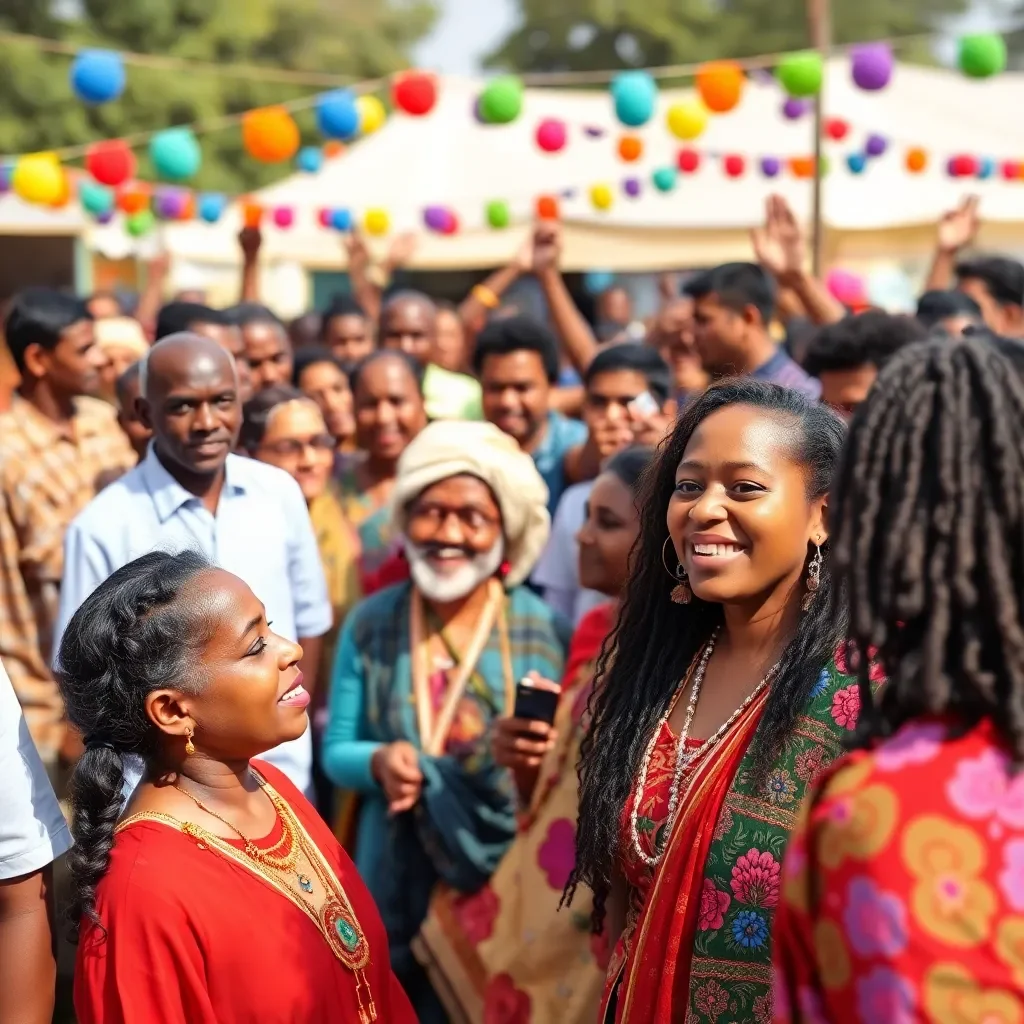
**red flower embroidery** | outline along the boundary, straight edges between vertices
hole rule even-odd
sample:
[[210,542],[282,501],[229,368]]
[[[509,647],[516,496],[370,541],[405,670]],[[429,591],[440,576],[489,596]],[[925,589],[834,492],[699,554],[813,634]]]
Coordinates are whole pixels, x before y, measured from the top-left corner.
[[529,995],[516,987],[513,980],[509,974],[503,973],[492,979],[485,990],[483,1019],[485,1024],[529,1024],[530,1019],[531,1003]]
[[452,909],[459,926],[470,942],[477,945],[491,936],[500,905],[498,898],[490,886],[486,886],[478,892],[472,895],[458,896],[453,900]]
[[825,752],[823,747],[815,746],[797,755],[794,766],[797,777],[806,782],[814,780],[821,772],[825,766]]
[[834,693],[830,715],[836,723],[846,729],[851,731],[855,728],[861,705],[860,694],[857,684],[852,684]]
[[727,807],[723,807],[721,813],[713,833],[713,841],[720,841],[732,829],[733,823],[733,816],[732,811]]
[[772,1024],[773,1016],[773,994],[770,988],[767,993],[756,998],[753,1005],[753,1013],[756,1024]]
[[723,891],[717,889],[711,879],[704,878],[699,915],[699,930],[712,930],[721,928],[724,922],[724,915],[731,902],[731,897]]
[[[834,661],[837,671],[843,675],[851,675],[856,673],[858,665],[857,652],[853,651],[853,657],[848,660],[847,655],[847,645],[844,641],[836,650]],[[872,660],[869,666],[869,681],[876,683],[884,680],[884,672],[882,667],[879,663]],[[872,646],[868,651],[869,659],[874,659],[878,649]]]
[[716,981],[712,979],[699,986],[694,993],[693,1002],[696,1009],[705,1016],[715,1021],[728,1010],[729,1002],[728,995],[724,988]]
[[779,863],[769,851],[761,852],[753,848],[746,853],[740,856],[732,869],[731,889],[739,902],[753,906],[764,907],[776,907],[779,899],[781,867]]

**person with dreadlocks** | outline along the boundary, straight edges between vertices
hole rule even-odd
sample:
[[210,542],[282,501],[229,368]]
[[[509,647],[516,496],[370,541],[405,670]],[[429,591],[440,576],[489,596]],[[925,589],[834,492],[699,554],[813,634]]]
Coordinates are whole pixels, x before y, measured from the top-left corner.
[[582,883],[594,892],[595,927],[606,921],[613,952],[600,1021],[636,1024],[764,1020],[770,1013],[770,931],[779,896],[781,859],[808,781],[841,752],[843,736],[853,727],[855,687],[834,660],[844,627],[826,600],[831,578],[827,494],[845,430],[833,412],[780,385],[743,377],[714,385],[687,406],[646,479],[638,540],[618,624],[603,651],[591,706],[592,725],[583,742],[576,865],[566,894]]
[[[980,336],[910,346],[890,362],[852,422],[849,441],[831,498],[833,571],[849,598],[846,662],[856,668],[863,714],[856,735],[858,749],[838,762],[818,784],[787,855],[774,940],[776,1022],[986,1021],[996,1024],[1024,1019],[1024,773],[1024,487],[1024,386],[997,346]],[[872,695],[871,682],[882,675],[888,681]]]

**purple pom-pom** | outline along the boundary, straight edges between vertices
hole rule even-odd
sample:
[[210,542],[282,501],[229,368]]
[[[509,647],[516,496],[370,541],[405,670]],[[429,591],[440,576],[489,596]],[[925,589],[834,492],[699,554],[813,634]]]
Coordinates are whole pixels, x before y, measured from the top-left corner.
[[873,157],[879,157],[886,151],[887,145],[887,141],[885,137],[878,134],[871,134],[867,139],[865,145],[865,151],[868,156]]
[[783,115],[787,120],[797,120],[804,116],[810,108],[810,104],[806,101],[802,99],[794,97],[790,97],[785,102],[782,109]]
[[641,191],[641,183],[639,179],[631,176],[624,181],[623,186],[626,195],[635,198],[639,196]]
[[438,206],[428,206],[424,211],[424,222],[426,227],[430,230],[440,232],[444,230],[450,216],[448,211],[444,207]]
[[764,156],[760,162],[760,168],[763,175],[771,178],[775,177],[781,172],[781,162],[778,158],[771,156]]
[[891,47],[884,43],[870,43],[854,47],[851,51],[851,70],[853,82],[861,89],[871,91],[883,89],[890,81],[894,68],[894,60]]

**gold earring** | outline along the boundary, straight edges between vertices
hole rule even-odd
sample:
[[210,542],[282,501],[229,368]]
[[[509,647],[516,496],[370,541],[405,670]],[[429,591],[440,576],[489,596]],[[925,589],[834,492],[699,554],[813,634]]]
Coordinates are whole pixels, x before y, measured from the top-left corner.
[[191,727],[187,727],[186,732],[186,737],[187,739],[185,747],[185,754],[190,756],[195,753],[195,748],[192,739],[194,731]]
[[671,589],[670,598],[673,603],[684,605],[691,603],[693,594],[686,574],[681,564],[677,562],[677,567],[674,572],[669,568],[666,558],[666,549],[672,538],[668,537],[663,545],[662,552],[663,566],[672,579],[676,581],[676,585]]
[[815,542],[816,551],[809,564],[806,585],[807,592],[801,603],[802,611],[807,612],[812,605],[816,593],[820,586],[820,577],[823,560],[820,546]]

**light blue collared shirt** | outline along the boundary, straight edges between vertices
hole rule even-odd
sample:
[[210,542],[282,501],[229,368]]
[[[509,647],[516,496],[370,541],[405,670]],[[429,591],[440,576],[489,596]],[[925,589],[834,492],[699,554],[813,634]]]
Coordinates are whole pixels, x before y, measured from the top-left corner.
[[[264,605],[274,632],[291,640],[322,635],[332,627],[332,611],[316,540],[302,493],[293,478],[280,469],[242,456],[228,455],[224,484],[215,516],[204,507],[200,499],[179,484],[158,459],[152,444],[143,462],[100,492],[70,524],[65,536],[63,580],[55,650],[72,615],[99,584],[120,567],[150,551],[198,550],[218,566],[241,578]],[[305,793],[311,790],[312,750],[308,728],[305,735],[270,751],[265,758],[281,769]]]

